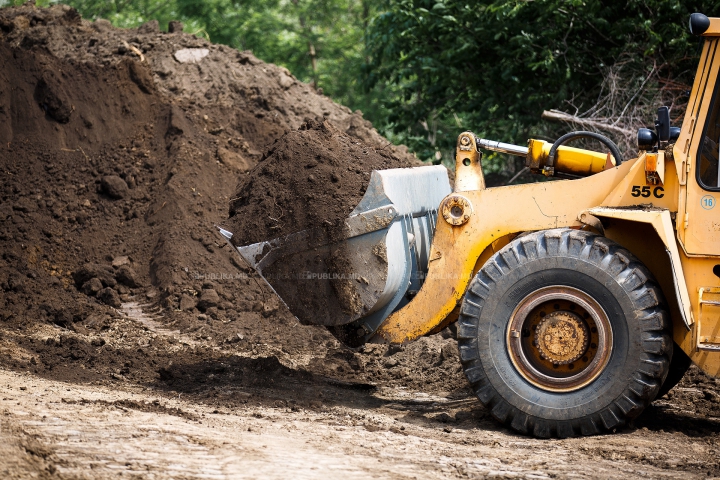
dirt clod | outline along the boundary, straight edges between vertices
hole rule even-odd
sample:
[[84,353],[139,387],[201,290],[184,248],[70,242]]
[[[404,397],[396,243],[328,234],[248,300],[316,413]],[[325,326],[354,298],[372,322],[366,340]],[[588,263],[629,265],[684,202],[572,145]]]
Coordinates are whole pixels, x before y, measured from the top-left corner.
[[102,193],[106,194],[113,199],[121,199],[126,197],[129,193],[129,189],[127,183],[121,178],[115,175],[112,175],[103,177],[100,184]]
[[178,21],[170,21],[168,27],[168,32],[171,33],[182,33],[184,26],[182,22]]
[[118,294],[114,289],[110,288],[104,288],[97,293],[98,299],[105,304],[115,308],[121,308],[122,303]]
[[180,298],[179,302],[179,306],[180,310],[186,311],[191,310],[196,307],[197,301],[195,298],[188,295],[184,293]]
[[88,296],[96,296],[99,291],[103,288],[102,282],[98,278],[94,277],[82,284],[81,291]]
[[118,268],[115,274],[115,278],[117,282],[131,288],[139,288],[142,284],[138,275],[133,268],[127,265],[123,265]]
[[205,311],[210,308],[217,306],[220,300],[218,293],[213,289],[203,289],[198,303],[197,308],[202,311]]

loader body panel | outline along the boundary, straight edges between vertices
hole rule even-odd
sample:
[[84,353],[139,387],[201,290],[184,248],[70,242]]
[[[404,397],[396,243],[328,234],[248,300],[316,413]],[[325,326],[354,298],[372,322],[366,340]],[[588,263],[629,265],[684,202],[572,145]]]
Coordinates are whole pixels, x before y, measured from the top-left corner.
[[720,151],[720,128],[716,127],[720,115],[720,86],[717,81],[720,68],[720,39],[710,38],[705,42],[698,72],[691,94],[691,103],[687,109],[680,137],[675,145],[673,153],[679,172],[679,208],[678,215],[681,220],[677,226],[678,237],[688,255],[720,256],[720,207],[716,206],[720,198],[720,171],[718,167],[718,155]]

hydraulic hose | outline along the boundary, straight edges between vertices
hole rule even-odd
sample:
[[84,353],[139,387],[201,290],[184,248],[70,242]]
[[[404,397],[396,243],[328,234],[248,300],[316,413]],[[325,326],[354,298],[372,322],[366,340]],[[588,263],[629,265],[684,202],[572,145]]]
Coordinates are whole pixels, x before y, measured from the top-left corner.
[[622,162],[622,156],[616,144],[608,138],[598,133],[586,131],[574,131],[566,134],[557,139],[553,144],[550,150],[545,168],[546,174],[550,176],[554,175],[554,166],[558,148],[566,142],[573,139],[580,138],[591,138],[599,141],[609,148],[616,161],[616,166],[619,166]]

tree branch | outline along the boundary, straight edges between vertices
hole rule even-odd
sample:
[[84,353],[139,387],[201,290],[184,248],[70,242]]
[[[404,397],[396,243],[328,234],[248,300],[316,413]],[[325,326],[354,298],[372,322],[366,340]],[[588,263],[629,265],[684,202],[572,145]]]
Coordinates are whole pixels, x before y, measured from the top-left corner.
[[555,110],[547,110],[542,113],[541,118],[552,121],[572,123],[582,126],[592,127],[598,129],[612,132],[627,136],[632,136],[636,133],[624,128],[605,123],[599,121],[582,118]]

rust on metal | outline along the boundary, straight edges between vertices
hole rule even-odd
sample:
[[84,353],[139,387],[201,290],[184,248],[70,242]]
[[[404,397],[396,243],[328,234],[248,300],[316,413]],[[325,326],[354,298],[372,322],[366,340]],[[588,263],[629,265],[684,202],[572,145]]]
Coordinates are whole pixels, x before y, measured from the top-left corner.
[[602,372],[610,359],[613,343],[612,329],[608,316],[595,299],[580,290],[565,286],[552,286],[539,289],[520,301],[509,322],[506,339],[510,358],[517,371],[531,384],[548,391],[565,392],[577,390],[593,382]]
[[564,311],[557,311],[546,315],[536,327],[537,348],[542,358],[551,362],[556,365],[566,365],[580,359],[588,349],[590,337],[590,332],[587,325],[580,316],[572,312]]
[[467,223],[473,212],[473,208],[471,202],[464,196],[456,194],[451,194],[442,201],[440,209],[443,219],[449,224],[455,226],[459,226]]

